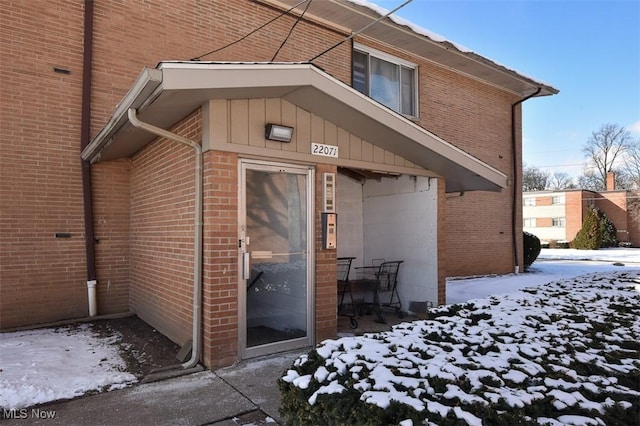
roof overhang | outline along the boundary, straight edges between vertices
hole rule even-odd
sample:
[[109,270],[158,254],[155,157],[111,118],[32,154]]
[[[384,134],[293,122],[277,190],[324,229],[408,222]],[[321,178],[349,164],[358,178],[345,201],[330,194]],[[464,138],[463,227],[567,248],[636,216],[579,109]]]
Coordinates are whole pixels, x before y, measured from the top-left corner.
[[157,137],[134,126],[127,119],[128,108],[136,108],[140,120],[161,128],[168,129],[199,107],[213,99],[280,98],[334,123],[354,135],[408,160],[445,178],[447,192],[471,191],[475,190],[498,191],[507,186],[506,175],[366,96],[310,64],[171,62],[161,62],[156,69],[145,68],[118,106],[107,123],[81,154],[82,158],[91,162],[129,157]]
[[[528,96],[539,88],[542,90],[534,96],[545,96],[559,93],[558,89],[546,83],[528,76],[502,65],[401,18],[391,15],[366,29],[361,35],[384,43],[445,67],[511,92],[522,97]],[[363,0],[323,0],[301,5],[291,12],[300,14],[306,7],[305,17],[332,25],[341,30],[352,33],[359,31],[375,20],[385,15],[387,11]],[[299,0],[254,0],[286,10],[299,3]]]

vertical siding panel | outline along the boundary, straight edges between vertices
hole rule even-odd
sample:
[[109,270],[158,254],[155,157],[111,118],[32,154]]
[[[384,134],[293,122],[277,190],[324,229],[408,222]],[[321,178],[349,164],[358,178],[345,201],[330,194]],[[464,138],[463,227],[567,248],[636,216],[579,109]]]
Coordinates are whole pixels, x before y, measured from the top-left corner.
[[349,142],[350,145],[349,150],[349,158],[353,160],[363,160],[363,141],[359,138],[353,135],[350,135]]
[[374,160],[373,150],[373,146],[372,144],[368,142],[363,140],[362,142],[361,159],[362,161],[373,162]]
[[298,146],[298,152],[309,153],[311,144],[311,114],[307,111],[298,107],[296,110],[296,127],[293,134],[296,134],[296,138]]
[[385,159],[385,150],[377,146],[373,146],[373,161],[376,163],[384,163]]
[[349,133],[345,130],[341,128],[338,128],[337,142],[339,154],[340,158],[350,158],[350,142]]
[[210,102],[211,118],[211,126],[210,130],[211,132],[210,139],[215,144],[224,143],[228,143],[230,138],[229,131],[229,126],[228,101],[224,100],[214,100]]
[[394,165],[396,161],[396,155],[391,152],[385,150],[384,153],[384,163],[387,164]]
[[265,99],[250,99],[248,109],[248,117],[249,131],[248,129],[249,146],[266,147],[266,141],[264,132],[265,126]]
[[[265,123],[282,124],[282,117],[281,104],[282,102],[280,98],[269,98],[265,100]],[[281,150],[283,145],[281,142],[266,140],[266,147],[270,149],[276,149]]]
[[325,135],[324,120],[320,117],[314,114],[313,114],[311,118],[311,141],[319,143],[324,143],[325,139]]
[[230,111],[231,115],[230,120],[230,141],[235,144],[248,145],[249,143],[249,135],[248,130],[249,126],[248,119],[248,100],[230,100]]
[[286,101],[281,101],[282,119],[282,124],[294,128],[292,139],[290,143],[282,143],[282,149],[286,151],[297,151],[298,138],[295,130],[296,122],[296,106]]
[[324,142],[325,144],[337,146],[338,142],[338,130],[336,125],[330,122],[325,120],[324,123],[324,137],[325,135]]

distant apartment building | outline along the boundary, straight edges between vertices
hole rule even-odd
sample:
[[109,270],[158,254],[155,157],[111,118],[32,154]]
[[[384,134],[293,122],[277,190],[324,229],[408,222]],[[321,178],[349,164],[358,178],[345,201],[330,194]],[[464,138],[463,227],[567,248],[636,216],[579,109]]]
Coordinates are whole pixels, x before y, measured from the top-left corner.
[[[523,230],[537,236],[543,242],[571,242],[581,228],[587,209],[595,207],[603,211],[616,228],[618,241],[630,244],[634,247],[640,247],[640,215],[637,210],[640,203],[640,192],[627,191],[614,189],[600,192],[578,189],[573,190],[523,192]],[[614,188],[610,181],[608,188]]]

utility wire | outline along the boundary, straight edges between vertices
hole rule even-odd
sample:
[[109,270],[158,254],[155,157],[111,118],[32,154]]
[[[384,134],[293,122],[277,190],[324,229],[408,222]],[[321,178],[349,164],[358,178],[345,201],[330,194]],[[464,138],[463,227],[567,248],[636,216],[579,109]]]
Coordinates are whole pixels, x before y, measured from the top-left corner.
[[290,29],[288,34],[279,47],[273,56],[270,62],[274,62],[278,54],[290,37],[293,31],[297,25],[301,20],[307,11],[310,5],[313,0],[308,0],[308,2],[305,7],[305,8],[301,14],[297,19]]
[[386,18],[397,11],[413,1],[414,0],[407,0],[407,1],[389,12],[385,15],[378,18],[368,24],[364,27],[342,40],[320,53],[308,60],[310,63],[347,41],[351,40],[353,38],[366,30],[373,25]]
[[[600,193],[607,192],[623,192],[635,194],[639,190],[634,190],[622,189],[610,191],[608,190],[596,190],[580,188],[576,188],[572,189],[569,188],[565,189],[550,189],[546,190],[524,191],[522,192],[537,193],[542,196],[542,193],[548,193],[555,192],[553,193],[564,192],[571,192],[584,191],[598,193],[599,196],[588,197],[588,196],[583,199],[583,201],[590,201],[607,200],[611,201],[613,197],[604,197],[600,196]],[[624,197],[628,200],[640,199],[640,195],[632,195]],[[546,206],[523,206],[532,208],[537,207],[548,207]],[[527,194],[526,198],[539,198]],[[564,204],[554,204],[557,205],[566,205]]]
[[240,38],[226,45],[208,52],[196,57],[192,58],[191,61],[199,61],[203,57],[218,52],[227,48],[233,45],[242,41],[253,34],[257,32],[278,19],[285,15],[289,14],[293,10],[302,4],[311,0],[303,0],[301,1],[279,15]]

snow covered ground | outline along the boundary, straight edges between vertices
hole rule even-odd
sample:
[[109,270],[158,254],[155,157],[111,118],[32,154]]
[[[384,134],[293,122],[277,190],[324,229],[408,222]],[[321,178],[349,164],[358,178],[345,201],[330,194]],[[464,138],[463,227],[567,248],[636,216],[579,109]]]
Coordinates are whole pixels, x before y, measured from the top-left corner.
[[[129,385],[136,380],[134,376],[124,371],[125,366],[114,343],[116,337],[106,338],[95,335],[87,325],[0,334],[0,409],[16,409],[59,399],[71,398],[93,391],[102,391]],[[545,249],[534,266],[531,273],[511,274],[499,276],[464,279],[449,279],[447,285],[448,303],[457,303],[494,294],[512,293],[522,288],[539,285],[595,272],[608,273],[640,269],[640,249],[613,249],[593,251],[557,250]],[[626,266],[612,266],[616,262],[624,263]],[[512,373],[508,376],[517,379],[518,373]],[[566,260],[555,260],[560,256]],[[510,299],[512,304],[518,299]],[[575,259],[592,259],[587,261]]]
[[463,302],[472,299],[485,297],[489,295],[506,294],[527,287],[540,285],[559,280],[597,272],[611,272],[634,269],[640,270],[640,248],[611,248],[596,250],[556,249],[543,249],[527,273],[477,277],[456,277],[447,279],[447,303],[450,304]]
[[77,326],[42,329],[22,332],[4,333],[0,335],[0,409],[18,409],[55,400],[73,398],[91,391],[109,390],[125,386],[136,381],[136,377],[125,371],[125,365],[115,345],[116,336],[106,338],[96,335],[87,324]]

